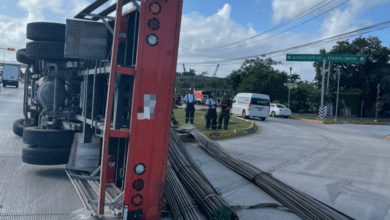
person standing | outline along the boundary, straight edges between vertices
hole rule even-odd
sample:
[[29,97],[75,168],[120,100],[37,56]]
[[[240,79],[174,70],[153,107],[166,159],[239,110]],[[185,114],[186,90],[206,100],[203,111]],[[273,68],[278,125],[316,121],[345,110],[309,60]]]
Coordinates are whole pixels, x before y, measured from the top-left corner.
[[175,119],[174,110],[175,109],[177,109],[177,106],[175,102],[175,98],[172,99],[174,99],[173,104],[172,111],[171,120],[172,124],[176,127],[178,123],[179,122]]
[[224,129],[226,130],[228,129],[228,125],[230,117],[230,110],[232,106],[232,103],[230,99],[229,99],[227,94],[225,93],[223,96],[223,100],[222,98],[220,102],[221,110],[221,111],[219,115],[218,122],[218,129],[221,129],[222,127],[222,122],[224,122]]
[[216,110],[218,106],[218,102],[216,101],[216,97],[214,93],[212,93],[205,103],[207,107],[206,120],[206,129],[209,129],[210,125],[210,120],[211,122],[211,126],[213,130],[216,130],[217,124],[217,114]]
[[186,103],[186,108],[185,123],[188,123],[189,120],[192,125],[194,123],[195,105],[195,103],[197,100],[194,94],[194,90],[191,88],[190,87],[189,92],[184,98],[184,102]]

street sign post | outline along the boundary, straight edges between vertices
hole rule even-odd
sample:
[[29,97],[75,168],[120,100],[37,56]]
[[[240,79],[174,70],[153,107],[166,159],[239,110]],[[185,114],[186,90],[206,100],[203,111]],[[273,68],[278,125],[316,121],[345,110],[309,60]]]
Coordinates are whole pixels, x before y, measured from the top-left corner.
[[347,55],[331,54],[327,54],[326,59],[329,62],[334,62],[351,63],[365,63],[366,57],[363,55]]
[[286,61],[302,61],[321,62],[323,61],[323,57],[322,55],[310,54],[287,54]]
[[[359,64],[365,63],[366,57],[363,55],[359,55],[327,54],[326,56],[314,54],[287,54],[286,57],[286,61],[300,61],[323,62],[322,75],[322,79],[321,100],[321,107],[322,111],[319,116],[322,121],[327,114],[326,112],[327,110],[324,106],[323,102],[324,98],[324,87],[325,67],[326,61],[330,62],[330,63],[334,62],[339,63],[361,63]],[[336,116],[335,120],[337,120],[337,109],[338,101],[337,99],[336,108]],[[339,79],[340,77],[340,72],[339,74]],[[338,97],[338,93],[337,91],[337,95]]]

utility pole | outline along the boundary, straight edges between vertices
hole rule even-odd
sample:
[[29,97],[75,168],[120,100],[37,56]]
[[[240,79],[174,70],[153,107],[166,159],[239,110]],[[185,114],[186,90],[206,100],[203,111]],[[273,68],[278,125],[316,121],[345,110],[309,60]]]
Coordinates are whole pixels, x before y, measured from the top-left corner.
[[329,80],[331,71],[331,67],[332,63],[330,61],[329,63],[328,71],[327,78],[327,84],[326,93],[328,96],[329,88]]
[[324,107],[324,92],[325,76],[325,68],[326,60],[326,56],[323,56],[323,61],[322,76],[322,82],[321,97],[321,107]]
[[338,104],[339,90],[340,76],[340,66],[338,69],[338,81],[337,92],[336,105],[335,120],[336,122],[337,120],[338,108]]
[[375,122],[377,122],[378,107],[379,95],[380,89],[380,85],[378,82],[377,91],[377,96],[376,107],[376,111]]
[[290,97],[290,91],[291,79],[291,75],[292,67],[290,67],[290,74],[288,88],[288,107],[289,109]]

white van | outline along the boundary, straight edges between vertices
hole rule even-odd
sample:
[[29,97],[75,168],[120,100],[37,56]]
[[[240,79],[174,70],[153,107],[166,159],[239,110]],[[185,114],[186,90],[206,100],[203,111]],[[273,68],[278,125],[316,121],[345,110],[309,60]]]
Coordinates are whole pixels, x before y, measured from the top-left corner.
[[260,94],[254,93],[239,93],[234,97],[233,102],[233,106],[231,112],[232,114],[237,116],[241,116],[244,118],[253,117],[257,117],[264,121],[265,119],[269,117],[270,102],[270,98],[269,95]]
[[7,87],[5,86],[10,85],[16,86],[17,89],[19,85],[19,66],[13,65],[4,65],[3,70],[3,74],[2,81],[3,87]]

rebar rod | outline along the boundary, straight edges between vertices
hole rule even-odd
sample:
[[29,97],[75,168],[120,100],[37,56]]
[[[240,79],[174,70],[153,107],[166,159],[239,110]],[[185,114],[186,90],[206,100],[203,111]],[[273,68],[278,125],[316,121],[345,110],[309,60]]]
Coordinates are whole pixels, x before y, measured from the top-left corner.
[[171,132],[169,144],[168,157],[169,163],[189,192],[194,198],[202,211],[207,217],[209,219],[215,220],[219,219],[234,220],[238,219],[237,215],[233,211],[229,204],[222,198],[211,184],[200,170],[194,163],[192,159],[184,148],[185,147],[179,138],[175,137],[175,133]]
[[222,148],[217,142],[213,142],[196,129],[192,129],[190,132],[195,138],[199,146],[203,149],[218,161],[227,167],[251,181],[277,200],[296,214],[303,219],[319,219],[317,220],[330,219],[340,220],[347,219],[354,219],[321,202],[310,196],[291,187],[275,178],[269,173],[265,172],[250,164],[237,158]]

